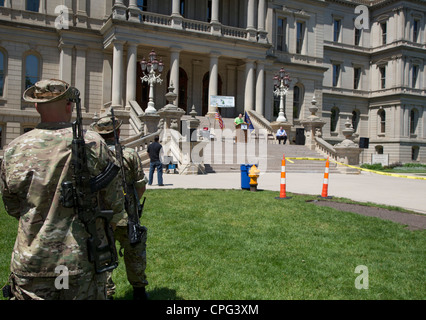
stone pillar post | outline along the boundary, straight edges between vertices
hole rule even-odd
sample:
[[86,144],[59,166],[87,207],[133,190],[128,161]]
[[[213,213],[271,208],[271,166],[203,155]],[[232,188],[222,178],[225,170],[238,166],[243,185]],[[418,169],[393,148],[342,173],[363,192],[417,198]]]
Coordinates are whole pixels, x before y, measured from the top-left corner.
[[117,108],[122,108],[122,88],[123,66],[123,41],[114,41],[113,56],[113,65],[112,88],[112,107]]
[[254,60],[246,60],[246,74],[245,93],[244,106],[244,110],[254,110]]
[[178,105],[179,83],[179,73],[180,53],[180,49],[178,48],[171,48],[171,52],[170,73],[170,81],[169,85],[174,87],[174,92],[177,96],[176,100],[173,102],[176,106]]
[[178,0],[172,0],[172,16],[171,14],[172,20],[172,27],[175,29],[182,29],[182,25],[183,19],[182,15],[180,13],[180,1]]
[[257,40],[257,32],[255,28],[254,21],[255,23],[255,6],[256,0],[248,0],[247,11],[247,26],[248,36],[248,40],[256,42]]
[[130,101],[136,100],[136,92],[137,70],[137,43],[128,43],[128,49],[127,47],[128,52],[127,57],[127,67],[126,90],[126,110],[130,110]]
[[113,13],[112,15],[113,19],[124,20],[126,20],[126,15],[127,7],[124,5],[123,0],[115,0],[115,1],[114,5],[112,9]]
[[263,63],[259,62],[257,62],[257,66],[256,87],[256,111],[259,115],[263,115],[264,117],[264,92],[265,72],[265,67]]
[[210,116],[214,117],[216,109],[216,106],[212,106],[211,104],[210,97],[213,95],[217,95],[218,91],[218,64],[219,54],[217,53],[211,53],[210,58],[210,62],[209,83],[209,95],[208,99],[209,103],[208,110],[208,116]]

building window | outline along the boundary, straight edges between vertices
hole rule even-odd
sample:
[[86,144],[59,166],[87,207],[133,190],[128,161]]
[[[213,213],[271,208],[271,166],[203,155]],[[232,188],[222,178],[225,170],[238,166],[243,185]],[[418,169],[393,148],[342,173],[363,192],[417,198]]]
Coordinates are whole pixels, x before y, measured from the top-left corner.
[[417,146],[413,146],[412,148],[411,157],[412,161],[419,161],[419,147]]
[[360,45],[361,35],[361,29],[355,28],[355,35],[354,42],[355,46],[359,46]]
[[0,6],[4,7],[4,0],[0,0]]
[[385,110],[381,109],[378,111],[379,125],[379,133],[383,134],[385,133],[386,125],[386,114]]
[[280,51],[287,51],[286,46],[286,38],[285,34],[286,30],[286,20],[284,19],[278,18],[277,23],[277,50]]
[[303,98],[303,91],[300,86],[295,85],[293,91],[293,119],[299,119],[300,117],[301,109]]
[[185,5],[185,0],[180,0],[180,13],[183,17],[185,14],[185,8],[186,10]]
[[137,7],[142,11],[148,11],[148,7],[147,2],[149,0],[137,0]]
[[380,76],[380,87],[381,89],[385,89],[386,87],[386,68],[387,67],[383,66],[379,68]]
[[413,22],[413,42],[418,42],[420,25],[420,21],[417,19],[416,18]]
[[339,81],[340,77],[341,68],[340,64],[333,64],[333,86],[336,87],[339,85]]
[[410,114],[410,134],[415,134],[417,129],[419,114],[417,110],[418,109],[411,109]]
[[333,107],[331,110],[330,129],[331,132],[336,132],[337,127],[339,118],[339,114],[340,112],[338,108],[337,107]]
[[24,126],[23,131],[24,134],[29,132],[33,130],[35,128],[33,127],[25,127]]
[[412,70],[412,88],[416,88],[417,86],[418,77],[419,71],[419,66],[417,65],[413,65]]
[[26,10],[28,11],[39,12],[39,0],[26,0]]
[[355,110],[352,113],[352,127],[355,133],[357,131],[360,118],[360,114],[359,111]]
[[1,98],[4,94],[5,73],[5,72],[6,66],[5,68],[6,61],[4,53],[1,50],[0,53],[0,96]]
[[26,89],[32,86],[38,81],[40,80],[40,62],[38,57],[34,55],[30,54],[32,55],[28,55],[25,59],[25,89]]
[[304,39],[305,27],[305,23],[301,22],[297,22],[297,26],[296,45],[296,53],[300,54],[301,53],[302,53]]
[[338,19],[334,19],[333,25],[334,33],[333,40],[334,42],[338,42],[340,38],[341,22],[342,21]]
[[354,69],[354,88],[355,90],[359,89],[360,85],[361,72],[361,68],[357,67],[355,68]]
[[386,22],[382,22],[381,24],[380,22],[381,33],[382,45],[385,45],[387,42],[387,24]]
[[207,7],[207,22],[211,23],[209,22],[211,22],[212,14],[212,0],[208,0]]
[[383,146],[379,145],[375,147],[376,153],[377,154],[384,154],[384,150]]

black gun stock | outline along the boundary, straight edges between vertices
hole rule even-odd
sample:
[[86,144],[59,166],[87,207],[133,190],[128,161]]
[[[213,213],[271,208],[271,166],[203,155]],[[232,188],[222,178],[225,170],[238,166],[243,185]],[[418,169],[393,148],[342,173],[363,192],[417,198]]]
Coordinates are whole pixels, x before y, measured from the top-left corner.
[[116,121],[113,108],[111,106],[111,118],[113,122],[115,149],[116,158],[121,167],[122,179],[122,183],[123,191],[125,199],[125,209],[127,213],[128,217],[128,234],[129,240],[131,245],[135,245],[141,242],[143,233],[146,232],[146,228],[140,225],[140,218],[142,214],[143,206],[141,206],[139,198],[134,184],[128,184],[126,179],[124,162],[123,153],[123,149],[119,141],[119,137],[116,128]]
[[[113,210],[101,210],[99,204],[98,191],[110,183],[118,173],[119,168],[113,164],[110,163],[104,171],[98,177],[91,177],[87,162],[87,157],[83,131],[82,118],[79,91],[75,88],[71,88],[72,92],[72,96],[69,100],[76,103],[76,109],[77,115],[76,119],[73,123],[72,159],[73,175],[72,181],[66,181],[62,183],[61,200],[63,206],[69,208],[73,207],[79,218],[85,226],[86,230],[89,234],[89,238],[87,242],[88,249],[89,261],[94,263],[95,271],[99,273],[115,269],[118,265],[118,259],[113,232],[109,222],[111,221],[113,214]],[[106,243],[99,238],[97,227],[97,223],[101,223],[106,236]]]

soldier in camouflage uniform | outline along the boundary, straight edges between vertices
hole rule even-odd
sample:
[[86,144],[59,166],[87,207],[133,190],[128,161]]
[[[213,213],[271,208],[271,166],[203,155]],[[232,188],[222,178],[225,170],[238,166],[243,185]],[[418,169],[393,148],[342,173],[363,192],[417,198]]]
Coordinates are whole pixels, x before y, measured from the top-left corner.
[[[114,232],[114,237],[120,244],[120,252],[124,248],[124,259],[128,281],[133,287],[133,298],[136,300],[145,300],[148,298],[144,287],[149,284],[145,273],[146,265],[146,244],[147,236],[146,227],[141,241],[135,245],[131,245],[129,239],[127,229],[127,213],[123,211],[124,218],[118,222]],[[138,196],[139,201],[146,189],[147,178],[144,173],[141,160],[138,154],[134,149],[123,146],[123,158],[126,175],[126,181],[129,185],[133,185],[137,192]],[[110,149],[115,152],[114,128],[112,118],[107,116],[100,119],[91,125],[92,129],[100,134],[105,140]],[[108,297],[112,299],[112,297],[115,292],[115,285],[112,279],[112,273],[109,272],[107,288]],[[120,131],[120,127],[122,123],[120,120],[116,120],[116,131],[119,137]]]
[[[72,179],[71,158],[72,133],[71,120],[73,106],[70,100],[70,86],[61,80],[41,80],[24,92],[23,99],[28,102],[33,102],[41,117],[41,123],[33,130],[15,139],[5,149],[1,169],[0,185],[3,199],[7,213],[19,220],[18,233],[12,254],[10,284],[14,299],[54,300],[87,299],[106,299],[106,272],[96,273],[93,263],[89,261],[87,242],[89,236],[84,225],[76,215],[73,208],[64,208],[60,202],[61,182]],[[90,173],[95,176],[102,172],[109,162],[115,162],[113,155],[98,133],[86,131],[85,137],[87,160]],[[101,197],[108,207],[113,209],[116,217],[123,209],[123,200],[119,193],[121,180],[118,175],[101,193]],[[59,276],[66,277],[68,272],[68,279],[62,278],[62,288],[57,281]],[[67,281],[68,289],[64,286]]]

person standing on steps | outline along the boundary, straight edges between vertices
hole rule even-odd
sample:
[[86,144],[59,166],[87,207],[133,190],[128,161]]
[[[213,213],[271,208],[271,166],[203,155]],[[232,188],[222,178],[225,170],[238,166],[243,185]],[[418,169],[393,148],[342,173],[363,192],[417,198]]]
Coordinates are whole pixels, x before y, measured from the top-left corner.
[[159,142],[159,136],[154,137],[154,142],[149,145],[147,151],[149,155],[150,159],[150,164],[149,179],[148,184],[152,186],[153,180],[153,179],[155,168],[157,171],[157,180],[159,186],[164,186],[163,181],[163,165],[160,158],[160,153],[162,149],[162,145]]

